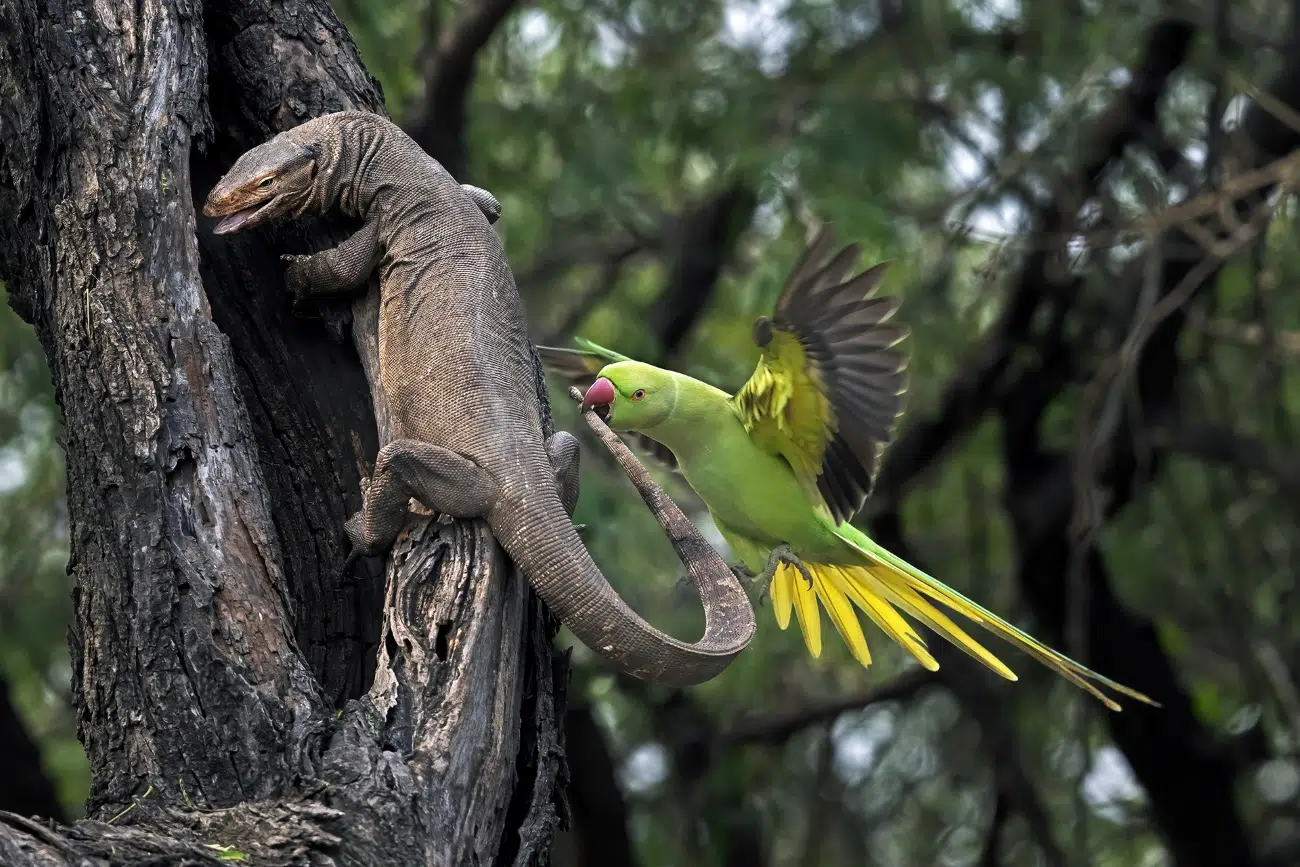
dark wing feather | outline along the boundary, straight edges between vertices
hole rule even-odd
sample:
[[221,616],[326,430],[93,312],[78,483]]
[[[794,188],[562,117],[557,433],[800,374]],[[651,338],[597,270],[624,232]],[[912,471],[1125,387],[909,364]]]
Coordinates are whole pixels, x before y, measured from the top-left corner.
[[903,411],[906,386],[906,356],[896,347],[908,334],[904,328],[887,323],[900,306],[897,297],[874,297],[888,264],[884,262],[850,277],[861,251],[852,243],[830,256],[835,244],[831,228],[824,226],[797,261],[776,304],[771,326],[798,338],[830,404],[834,417],[817,484],[836,522],[847,520],[862,507],[872,490],[883,450],[892,440],[897,420]]

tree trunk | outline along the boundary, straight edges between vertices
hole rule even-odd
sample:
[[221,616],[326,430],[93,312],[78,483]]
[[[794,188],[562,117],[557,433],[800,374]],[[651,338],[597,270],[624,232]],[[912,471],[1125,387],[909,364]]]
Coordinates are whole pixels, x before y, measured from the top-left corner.
[[0,0],[0,268],[15,307],[41,336],[65,418],[76,620],[71,641],[79,729],[94,775],[85,823],[59,829],[0,815],[0,864],[77,864],[83,858],[179,856],[215,865],[224,846],[259,864],[366,864],[528,863],[543,857],[562,810],[564,659],[551,657],[554,622],[503,557],[482,523],[417,520],[395,548],[385,576],[375,569],[360,582],[342,578],[343,520],[360,505],[359,479],[387,432],[383,407],[372,408],[366,378],[374,368],[374,297],[305,323],[292,316],[277,254],[324,248],[347,227],[320,223],[221,239],[193,207],[240,152],[314,116],[349,107],[383,112],[382,97],[325,0],[196,0],[121,2]]

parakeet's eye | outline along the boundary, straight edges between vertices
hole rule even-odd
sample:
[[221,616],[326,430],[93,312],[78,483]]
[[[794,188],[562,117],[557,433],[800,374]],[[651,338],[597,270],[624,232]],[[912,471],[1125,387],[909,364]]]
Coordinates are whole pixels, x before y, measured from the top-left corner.
[[631,396],[632,400],[637,401],[643,400],[646,395],[645,389],[638,389],[633,392]]
[[269,189],[274,182],[274,177],[267,177],[258,182],[257,189]]

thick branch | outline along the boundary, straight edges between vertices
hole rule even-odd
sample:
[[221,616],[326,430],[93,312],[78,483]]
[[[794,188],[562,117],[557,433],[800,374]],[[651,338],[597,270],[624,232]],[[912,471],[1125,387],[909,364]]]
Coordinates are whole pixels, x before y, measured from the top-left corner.
[[1300,457],[1292,452],[1272,446],[1256,438],[1225,428],[1208,425],[1184,426],[1175,424],[1151,431],[1151,445],[1187,454],[1207,461],[1228,464],[1256,473],[1273,481],[1285,492],[1300,499]]
[[742,718],[719,732],[716,740],[719,746],[751,744],[782,744],[794,735],[808,728],[829,723],[845,713],[888,702],[908,700],[928,686],[939,683],[940,679],[933,673],[922,669],[913,669],[882,685],[838,700],[798,711],[758,718]]
[[422,92],[411,109],[405,125],[408,132],[424,150],[440,162],[457,179],[466,181],[466,145],[467,105],[479,53],[519,0],[468,0],[449,28],[431,28],[428,37],[430,43],[422,53]]

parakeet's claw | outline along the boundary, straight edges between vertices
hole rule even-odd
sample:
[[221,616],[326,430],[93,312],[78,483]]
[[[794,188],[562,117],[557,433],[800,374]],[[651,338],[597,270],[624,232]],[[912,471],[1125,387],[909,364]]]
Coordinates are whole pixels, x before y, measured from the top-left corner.
[[747,588],[750,588],[756,581],[758,576],[748,570],[743,564],[728,562],[727,564],[732,572],[739,582]]
[[810,590],[813,586],[813,579],[811,573],[799,558],[788,545],[780,544],[771,551],[760,579],[765,586],[769,586],[780,563],[784,562],[796,568],[806,582]]

